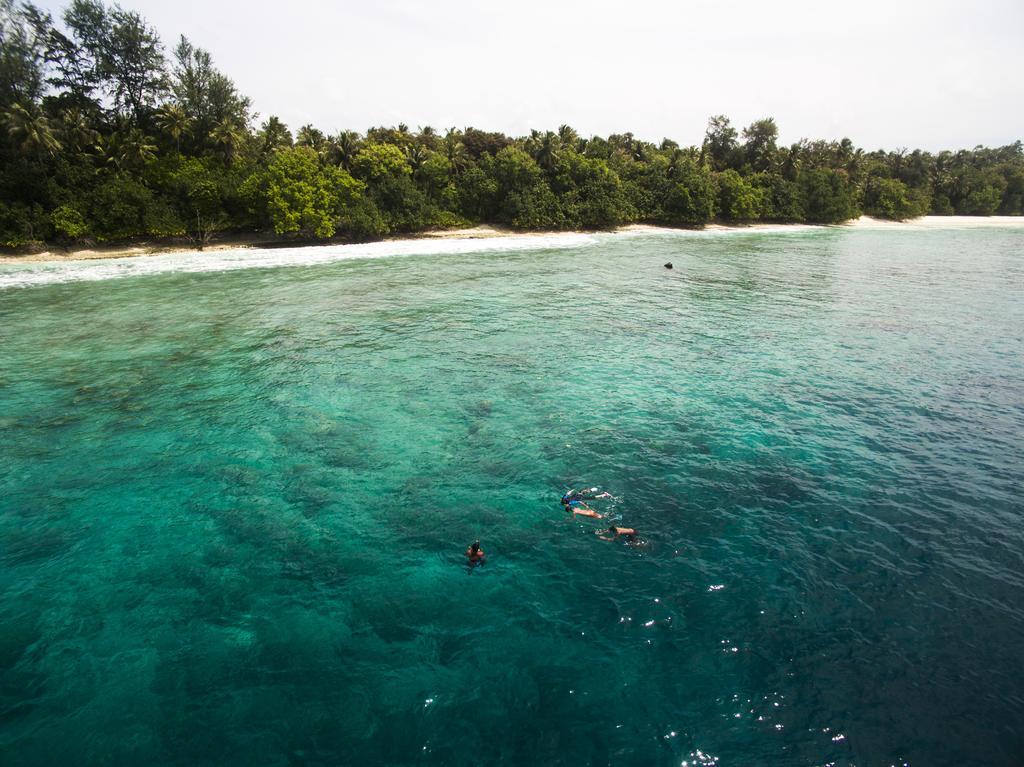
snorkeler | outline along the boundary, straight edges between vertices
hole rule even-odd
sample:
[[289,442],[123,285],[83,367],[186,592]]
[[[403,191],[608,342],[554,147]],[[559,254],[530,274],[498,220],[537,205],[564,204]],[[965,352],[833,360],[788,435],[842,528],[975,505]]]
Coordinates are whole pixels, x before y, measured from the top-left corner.
[[485,553],[481,547],[479,541],[475,541],[466,549],[466,556],[470,565],[482,564],[485,559]]
[[603,515],[595,511],[585,504],[583,500],[577,499],[570,500],[567,496],[563,496],[562,500],[562,504],[565,511],[574,515],[584,516],[599,519],[603,518]]
[[601,540],[610,541],[614,541],[621,535],[627,543],[632,543],[637,541],[637,532],[634,528],[619,527],[612,525],[607,530],[595,532]]
[[587,500],[593,500],[613,497],[610,493],[606,492],[598,493],[599,488],[594,487],[592,488],[586,488],[578,490],[571,489],[563,495],[562,502],[578,500],[578,501]]

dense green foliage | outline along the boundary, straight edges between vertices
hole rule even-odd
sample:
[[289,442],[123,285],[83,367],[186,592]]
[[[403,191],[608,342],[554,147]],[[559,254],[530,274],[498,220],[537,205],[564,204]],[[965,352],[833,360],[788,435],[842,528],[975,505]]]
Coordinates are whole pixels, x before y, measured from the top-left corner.
[[258,231],[282,237],[363,239],[476,222],[503,224],[520,229],[604,229],[635,221],[696,228],[712,220],[837,223],[864,214],[899,220],[926,214],[1024,214],[1024,151],[1020,142],[998,149],[978,148],[956,152],[865,152],[849,142],[804,141],[779,147],[776,122],[767,117],[738,132],[724,115],[711,117],[702,145],[684,148],[667,139],[657,146],[628,134],[582,138],[570,126],[517,138],[471,128],[411,132],[406,125],[327,135],[309,124],[293,134],[273,115],[255,129],[249,102],[203,51],[181,37],[169,58],[157,34],[138,14],[95,0],[72,0],[59,23],[31,4],[0,0],[0,244],[14,246],[37,241],[101,241],[185,235],[202,246],[216,231]]

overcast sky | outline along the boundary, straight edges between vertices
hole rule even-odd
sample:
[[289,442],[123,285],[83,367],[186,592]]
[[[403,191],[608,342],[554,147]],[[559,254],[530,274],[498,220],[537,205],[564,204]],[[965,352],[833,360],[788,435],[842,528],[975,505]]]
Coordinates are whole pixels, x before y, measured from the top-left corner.
[[[124,0],[121,5],[138,11],[158,30],[169,53],[180,34],[210,51],[217,66],[234,80],[262,117],[277,113],[293,130],[310,121],[327,132],[406,122],[411,126],[473,126],[517,135],[569,123],[584,135],[630,131],[654,142],[666,136],[685,144],[699,143],[709,114],[727,114],[739,128],[762,116],[774,116],[784,141],[848,136],[865,149],[907,147],[933,149],[1005,144],[1024,137],[1024,0],[862,0],[853,3],[828,0],[507,0],[498,4],[479,0],[289,0]],[[57,15],[66,2],[43,0],[39,4]]]

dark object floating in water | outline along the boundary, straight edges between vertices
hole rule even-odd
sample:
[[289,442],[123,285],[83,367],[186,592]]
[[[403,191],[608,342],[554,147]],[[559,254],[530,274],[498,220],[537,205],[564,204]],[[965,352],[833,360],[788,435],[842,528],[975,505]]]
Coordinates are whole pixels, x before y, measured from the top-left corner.
[[669,262],[663,265],[667,269],[673,269],[673,265],[672,262]]

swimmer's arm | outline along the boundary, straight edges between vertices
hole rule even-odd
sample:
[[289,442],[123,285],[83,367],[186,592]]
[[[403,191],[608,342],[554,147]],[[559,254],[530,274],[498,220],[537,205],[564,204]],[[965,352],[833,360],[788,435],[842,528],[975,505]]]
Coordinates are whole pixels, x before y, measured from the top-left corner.
[[617,536],[606,536],[598,534],[599,539],[606,541],[614,541]]

